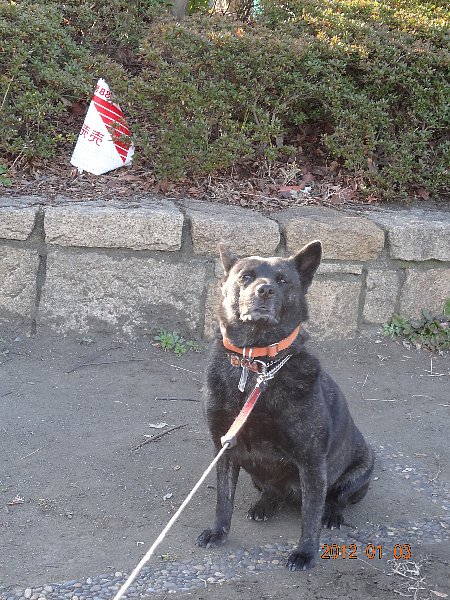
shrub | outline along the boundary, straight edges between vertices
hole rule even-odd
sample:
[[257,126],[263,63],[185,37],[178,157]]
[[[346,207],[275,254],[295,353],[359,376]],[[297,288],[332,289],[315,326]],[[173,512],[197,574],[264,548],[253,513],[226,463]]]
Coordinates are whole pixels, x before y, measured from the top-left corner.
[[[208,172],[229,166],[247,155],[255,155],[272,160],[278,152],[289,149],[276,141],[287,130],[284,111],[299,101],[289,92],[292,88],[289,80],[292,69],[306,59],[306,47],[296,43],[298,52],[295,57],[292,51],[292,41],[258,30],[241,33],[237,23],[225,21],[218,17],[193,17],[188,23],[176,24],[170,21],[154,23],[142,48],[142,60],[146,67],[136,82],[139,103],[151,117],[151,143],[147,144],[146,156],[154,165],[159,174],[177,177]],[[133,112],[131,97],[128,109]],[[296,120],[303,119],[300,110]],[[268,53],[269,42],[272,50]]]
[[448,186],[448,166],[450,157],[448,96],[449,92],[448,67],[450,55],[448,48],[450,15],[446,2],[410,0],[335,0],[329,3],[318,0],[288,0],[282,3],[265,0],[262,21],[274,30],[282,24],[294,36],[312,35],[319,45],[319,52],[326,61],[326,70],[317,86],[317,95],[323,111],[333,127],[333,132],[325,136],[325,144],[333,156],[342,158],[346,166],[367,176],[387,192],[415,185],[437,191]]
[[82,100],[92,92],[92,76],[93,62],[88,52],[76,44],[65,27],[61,15],[56,6],[37,3],[24,6],[18,4],[2,2],[0,6],[0,110],[1,150],[15,155],[20,154],[30,158],[37,156],[48,158],[52,156],[60,144],[73,138],[73,132],[67,132],[61,121],[71,103]]
[[[61,143],[75,139],[81,123],[67,120],[67,105],[90,97],[97,76],[106,78],[119,99],[133,129],[137,158],[160,177],[173,178],[206,174],[252,158],[258,165],[296,155],[305,126],[322,134],[322,142],[330,157],[339,159],[369,191],[376,187],[383,197],[393,197],[417,187],[441,193],[449,183],[447,167],[450,156],[447,73],[449,12],[443,1],[383,0],[260,0],[260,15],[246,24],[231,17],[198,13],[177,24],[164,9],[167,0],[145,0],[127,3],[123,0],[69,0],[63,3],[22,0],[15,4],[0,3],[0,85],[0,125],[5,134],[0,141],[0,152],[49,157]],[[206,7],[203,0],[191,0],[190,8]]]
[[[365,0],[328,3],[296,0],[281,4],[268,0],[259,22],[247,25],[216,17],[196,16],[179,24],[163,20],[152,24],[141,51],[144,70],[140,77],[140,101],[146,103],[148,113],[153,115],[152,147],[146,146],[146,157],[156,165],[157,172],[176,177],[226,167],[250,153],[270,159],[284,152],[293,153],[295,140],[305,123],[327,127],[323,139],[328,151],[370,184],[376,184],[388,195],[395,195],[408,187],[415,186],[437,191],[449,183],[446,168],[449,158],[446,66],[449,54],[444,42],[444,11],[415,20],[383,4],[384,13],[372,19],[366,13],[378,4]],[[407,24],[419,23],[418,32],[410,33]]]
[[[158,9],[164,6],[168,7],[172,4],[170,0],[67,0],[63,3],[56,3],[64,19],[64,26],[70,29],[72,37],[79,43],[90,49],[124,60],[130,59],[130,54],[123,53],[124,49],[132,51],[138,48],[146,32],[148,22],[158,14]],[[27,2],[40,3],[43,0],[27,0]]]

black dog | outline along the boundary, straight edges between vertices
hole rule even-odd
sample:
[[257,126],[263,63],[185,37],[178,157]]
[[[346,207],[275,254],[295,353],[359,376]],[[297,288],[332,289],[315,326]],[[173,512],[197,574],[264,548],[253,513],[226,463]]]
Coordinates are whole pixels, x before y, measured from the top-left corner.
[[[217,504],[214,524],[199,535],[196,544],[203,547],[220,546],[226,541],[232,518],[234,495],[240,467],[249,472],[261,496],[248,512],[248,517],[255,520],[267,520],[286,500],[301,506],[302,529],[298,545],[288,558],[287,567],[292,570],[305,570],[314,566],[319,546],[319,537],[322,524],[330,528],[341,526],[345,505],[359,501],[364,497],[369,486],[374,460],[373,453],[352,420],[344,395],[329,375],[322,370],[318,360],[303,348],[308,335],[297,327],[308,318],[305,295],[321,260],[321,243],[316,241],[307,245],[297,254],[287,259],[251,257],[239,260],[222,245],[220,251],[225,274],[218,314],[221,333],[215,341],[212,356],[207,373],[207,393],[205,411],[216,452],[221,448],[221,440],[255,386],[257,375],[253,370],[270,371],[291,355],[265,388],[246,424],[237,436],[237,444],[226,451],[217,464]],[[243,364],[250,367],[250,371],[239,367]]]

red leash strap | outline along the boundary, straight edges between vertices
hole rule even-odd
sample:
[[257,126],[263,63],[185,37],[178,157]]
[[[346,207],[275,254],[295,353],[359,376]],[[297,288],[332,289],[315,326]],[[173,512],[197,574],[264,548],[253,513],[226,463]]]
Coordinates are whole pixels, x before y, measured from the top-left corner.
[[249,396],[237,417],[225,435],[221,437],[221,443],[223,447],[228,443],[228,448],[233,447],[236,443],[236,436],[247,420],[266,384],[264,381],[258,381],[255,387]]

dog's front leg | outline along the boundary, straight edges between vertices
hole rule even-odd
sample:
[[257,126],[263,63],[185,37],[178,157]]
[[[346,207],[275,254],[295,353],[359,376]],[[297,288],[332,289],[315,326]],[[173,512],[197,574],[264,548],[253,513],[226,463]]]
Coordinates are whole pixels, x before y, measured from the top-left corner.
[[301,481],[302,499],[302,534],[297,547],[288,558],[287,567],[293,571],[310,569],[314,567],[319,546],[319,540],[325,503],[327,484],[325,462],[317,463],[317,458],[311,456],[311,459],[304,462],[299,463],[299,472]]
[[[217,465],[217,499],[215,520],[213,525],[210,529],[206,529],[197,537],[196,545],[207,548],[220,546],[225,543],[230,529],[231,521],[234,505],[234,496],[240,468],[232,459],[233,451],[228,449],[222,456]],[[220,445],[216,445],[216,451],[219,451]]]

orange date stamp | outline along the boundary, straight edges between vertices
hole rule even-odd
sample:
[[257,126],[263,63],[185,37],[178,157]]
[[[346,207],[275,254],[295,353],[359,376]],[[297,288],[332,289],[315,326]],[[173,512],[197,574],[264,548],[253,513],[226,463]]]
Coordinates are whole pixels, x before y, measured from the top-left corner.
[[402,544],[398,543],[389,549],[380,544],[376,545],[371,543],[365,545],[359,548],[356,543],[347,544],[334,544],[323,544],[321,547],[321,559],[357,559],[364,557],[370,560],[379,559],[386,555],[397,560],[408,560],[412,558],[412,550],[410,544]]

